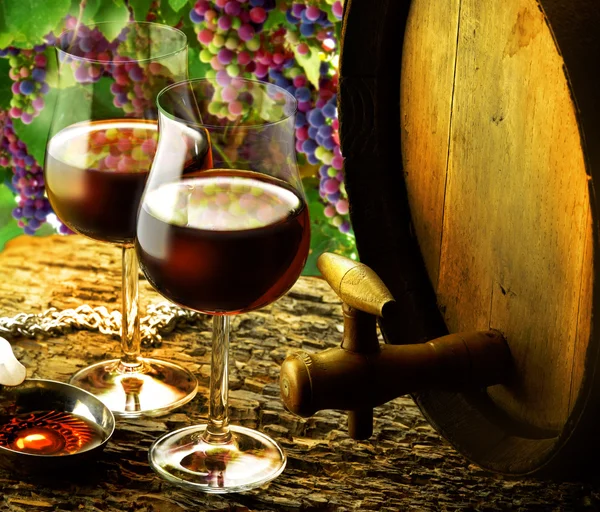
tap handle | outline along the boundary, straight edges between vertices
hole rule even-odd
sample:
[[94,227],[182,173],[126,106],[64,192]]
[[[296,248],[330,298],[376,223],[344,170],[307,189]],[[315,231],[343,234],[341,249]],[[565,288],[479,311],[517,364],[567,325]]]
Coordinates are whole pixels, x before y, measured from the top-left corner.
[[342,301],[353,308],[380,317],[384,317],[391,313],[396,304],[393,297],[379,276],[369,267],[361,263],[333,253],[322,253],[317,260],[317,266],[322,275]]

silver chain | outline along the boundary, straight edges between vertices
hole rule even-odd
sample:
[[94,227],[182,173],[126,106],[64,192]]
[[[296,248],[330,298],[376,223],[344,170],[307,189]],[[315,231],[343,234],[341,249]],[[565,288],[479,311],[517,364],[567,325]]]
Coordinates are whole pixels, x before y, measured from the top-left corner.
[[[82,305],[74,309],[68,309],[60,311],[55,308],[51,308],[41,314],[32,314],[20,313],[12,317],[0,317],[0,335],[19,336],[31,338],[56,337],[74,330],[81,330],[98,331],[104,334],[120,337],[121,328],[121,313],[117,311],[109,311],[105,306],[93,307],[86,305]],[[178,327],[195,323],[207,316],[180,308],[168,302],[163,302],[147,306],[147,315],[140,319],[140,331],[143,347],[157,347],[161,345],[163,335],[171,332]]]

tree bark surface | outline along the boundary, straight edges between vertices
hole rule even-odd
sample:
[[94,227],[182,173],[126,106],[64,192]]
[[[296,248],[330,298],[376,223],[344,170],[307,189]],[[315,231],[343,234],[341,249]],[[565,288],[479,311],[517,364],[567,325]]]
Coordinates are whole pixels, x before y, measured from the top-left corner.
[[[230,415],[232,423],[262,430],[279,441],[289,456],[285,473],[268,485],[247,493],[219,496],[203,494],[175,487],[156,476],[147,463],[147,451],[153,441],[166,432],[206,420],[210,366],[210,323],[206,317],[166,335],[160,348],[145,350],[145,354],[182,364],[195,372],[200,381],[199,394],[192,402],[164,417],[120,421],[112,438],[96,463],[69,474],[55,475],[47,479],[20,476],[0,469],[0,511],[96,511],[100,512],[151,511],[179,512],[197,510],[265,511],[278,510],[292,511],[309,510],[443,511],[448,510],[497,511],[529,511],[598,510],[599,485],[592,482],[546,482],[537,480],[513,479],[487,473],[465,459],[430,427],[409,397],[401,397],[375,409],[374,434],[370,440],[359,442],[348,438],[345,413],[325,410],[306,420],[285,411],[279,397],[279,366],[287,355],[297,349],[316,351],[337,345],[342,338],[341,302],[322,279],[302,277],[286,296],[265,309],[233,318],[232,327],[230,378]],[[120,249],[75,236],[43,238],[22,237],[10,243],[0,255],[0,316],[12,316],[18,313],[40,313],[52,307],[62,310],[85,304],[120,309]],[[59,337],[33,339],[11,338],[17,357],[28,368],[28,376],[64,381],[80,367],[120,354],[118,341],[98,332],[72,330]],[[165,300],[142,279],[140,287],[142,307]]]

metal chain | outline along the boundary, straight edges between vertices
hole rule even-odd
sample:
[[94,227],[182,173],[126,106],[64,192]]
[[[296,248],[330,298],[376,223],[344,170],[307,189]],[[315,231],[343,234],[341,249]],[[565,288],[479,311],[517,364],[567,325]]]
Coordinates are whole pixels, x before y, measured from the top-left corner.
[[[20,313],[12,317],[0,317],[0,335],[17,336],[22,336],[30,338],[47,337],[56,337],[74,330],[84,330],[95,331],[114,336],[119,338],[121,331],[121,313],[117,311],[108,311],[105,306],[93,307],[86,305],[82,305],[74,309],[60,311],[55,308],[51,308],[41,314],[32,314]],[[140,331],[143,347],[159,347],[162,342],[162,335],[169,333],[178,327],[193,324],[206,316],[201,314],[180,308],[168,302],[162,302],[147,306],[147,315],[140,319]]]

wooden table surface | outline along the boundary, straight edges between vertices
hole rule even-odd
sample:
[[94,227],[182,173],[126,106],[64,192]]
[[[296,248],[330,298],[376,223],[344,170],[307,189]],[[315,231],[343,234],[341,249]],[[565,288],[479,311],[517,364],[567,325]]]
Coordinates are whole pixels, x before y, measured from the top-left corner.
[[[147,464],[147,450],[155,438],[174,429],[205,420],[210,358],[210,323],[204,318],[165,337],[162,346],[145,353],[185,365],[199,376],[199,394],[191,403],[161,418],[118,421],[116,431],[98,461],[72,474],[54,475],[54,479],[22,478],[0,469],[0,511],[155,511],[176,512],[202,510],[263,511],[337,510],[416,511],[537,511],[600,510],[599,484],[593,482],[551,482],[508,478],[487,473],[463,458],[428,425],[411,399],[403,396],[375,410],[374,436],[368,441],[358,442],[347,437],[344,413],[326,410],[305,421],[283,410],[278,388],[279,366],[287,354],[297,349],[316,351],[340,343],[342,327],[340,301],[321,279],[301,278],[291,292],[268,308],[233,319],[230,409],[231,422],[260,429],[277,439],[288,453],[288,467],[278,479],[260,489],[238,494],[215,496],[181,489],[161,480]],[[20,237],[0,253],[0,316],[11,316],[20,312],[39,313],[50,307],[61,309],[76,307],[84,303],[118,309],[120,298],[120,250],[75,236],[42,238]],[[80,367],[119,354],[118,342],[98,332],[74,331],[56,338],[11,339],[19,359],[27,366],[29,376],[65,381]],[[144,305],[164,300],[142,280],[140,297]]]

